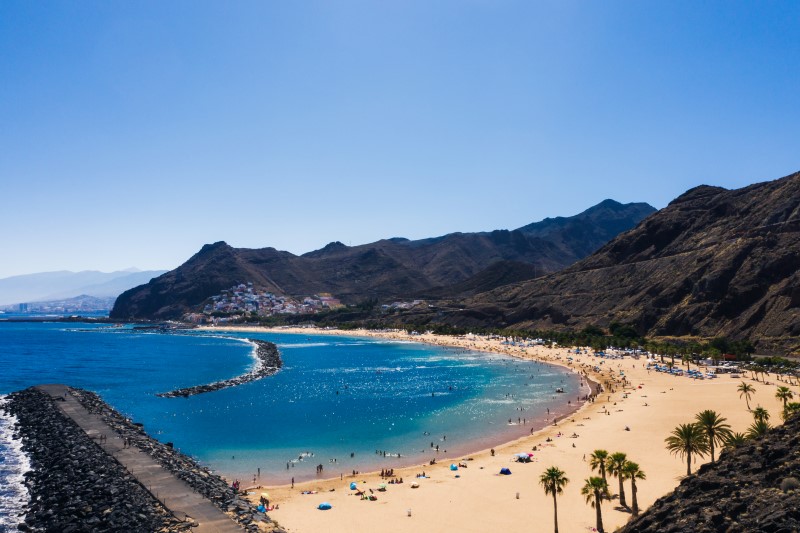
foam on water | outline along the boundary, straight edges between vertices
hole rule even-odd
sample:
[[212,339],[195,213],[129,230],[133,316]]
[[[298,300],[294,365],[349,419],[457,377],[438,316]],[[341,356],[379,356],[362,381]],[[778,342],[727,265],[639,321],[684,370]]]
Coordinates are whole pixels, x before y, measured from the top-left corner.
[[17,525],[25,519],[25,509],[29,501],[29,494],[24,481],[24,474],[32,469],[28,456],[22,450],[22,441],[13,439],[14,427],[17,422],[15,417],[5,412],[4,407],[8,400],[6,396],[0,394],[0,531],[15,530]]

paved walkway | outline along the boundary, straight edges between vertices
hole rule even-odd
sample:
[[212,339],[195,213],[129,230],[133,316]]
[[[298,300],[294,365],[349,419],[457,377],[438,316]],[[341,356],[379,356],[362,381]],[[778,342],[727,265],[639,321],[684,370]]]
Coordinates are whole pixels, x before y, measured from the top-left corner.
[[241,533],[243,529],[206,498],[197,493],[186,483],[164,468],[151,457],[137,448],[124,448],[124,444],[117,433],[101,419],[99,415],[91,414],[71,395],[67,393],[69,387],[59,384],[39,385],[37,388],[52,397],[60,397],[66,401],[54,402],[65,414],[71,418],[86,432],[89,437],[98,442],[101,435],[105,436],[105,441],[101,443],[101,447],[121,464],[156,498],[178,518],[190,517],[200,524],[191,530],[197,533]]

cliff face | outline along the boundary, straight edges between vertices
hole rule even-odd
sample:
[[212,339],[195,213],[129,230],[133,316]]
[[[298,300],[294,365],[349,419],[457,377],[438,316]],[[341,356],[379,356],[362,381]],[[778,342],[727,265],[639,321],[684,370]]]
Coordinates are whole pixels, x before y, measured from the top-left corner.
[[621,533],[687,533],[756,531],[767,532],[791,532],[800,530],[800,435],[800,416],[794,416],[784,425],[773,430],[765,436],[732,451],[723,453],[715,465],[705,464],[697,474],[684,479],[674,492],[657,500],[651,508],[621,529]]
[[467,301],[468,313],[450,314],[444,321],[460,325],[489,324],[530,328],[580,328],[589,324],[605,326],[614,321],[633,324],[642,335],[695,335],[758,339],[761,348],[796,346],[800,335],[800,172],[781,179],[734,190],[703,186],[690,190],[631,230],[621,234],[591,255],[563,271],[544,277],[498,288],[478,295]]
[[456,233],[434,238],[413,241],[398,238],[352,247],[336,242],[316,251],[300,256],[270,248],[258,249],[235,249],[223,242],[207,245],[180,267],[123,294],[118,298],[111,314],[113,318],[174,318],[198,306],[207,298],[238,283],[247,282],[290,296],[304,296],[322,292],[331,292],[348,304],[371,298],[411,298],[431,292],[441,296],[468,294],[562,269],[601,246],[620,231],[631,227],[655,210],[647,204],[622,204],[607,200],[574,217],[550,219],[511,231],[503,230],[481,233]]

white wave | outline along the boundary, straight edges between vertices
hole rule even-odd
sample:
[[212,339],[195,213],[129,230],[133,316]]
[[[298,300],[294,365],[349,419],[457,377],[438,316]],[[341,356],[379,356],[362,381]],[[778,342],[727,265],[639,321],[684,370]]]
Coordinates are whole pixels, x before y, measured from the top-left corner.
[[16,418],[6,413],[3,408],[8,401],[6,396],[0,396],[0,452],[2,456],[0,463],[0,531],[15,530],[17,525],[24,520],[25,516],[24,512],[30,499],[29,493],[24,481],[24,475],[32,469],[29,457],[23,452],[21,440],[13,440],[14,427],[17,422]]

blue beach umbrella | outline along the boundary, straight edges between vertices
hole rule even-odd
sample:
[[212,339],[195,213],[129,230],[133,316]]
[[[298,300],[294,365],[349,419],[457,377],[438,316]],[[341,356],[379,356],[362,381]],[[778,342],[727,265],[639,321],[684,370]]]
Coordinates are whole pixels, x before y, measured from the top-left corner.
[[318,509],[321,510],[329,510],[333,507],[332,506],[331,504],[327,502],[323,502],[318,505]]
[[355,482],[351,482],[350,485],[350,490],[357,490],[357,484]]
[[450,470],[452,471],[456,471],[458,470],[458,466],[455,464],[451,464],[450,466]]

